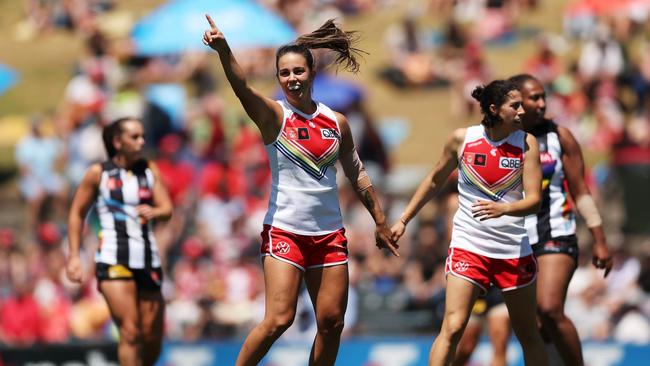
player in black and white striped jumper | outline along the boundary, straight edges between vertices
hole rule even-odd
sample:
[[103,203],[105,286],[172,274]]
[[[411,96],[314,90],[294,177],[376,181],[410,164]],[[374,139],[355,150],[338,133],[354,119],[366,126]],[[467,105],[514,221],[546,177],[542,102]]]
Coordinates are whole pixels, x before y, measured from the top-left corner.
[[537,288],[537,300],[542,334],[547,341],[554,343],[565,364],[579,366],[584,364],[579,337],[574,325],[564,313],[564,305],[570,280],[577,266],[578,251],[575,216],[569,194],[579,213],[584,219],[594,239],[592,248],[594,266],[604,270],[605,277],[612,266],[612,260],[607,246],[601,218],[595,203],[584,180],[584,162],[580,147],[570,131],[545,117],[546,102],[544,89],[540,82],[531,75],[521,74],[511,78],[521,91],[524,111],[522,118],[522,125],[525,131],[534,135],[538,141],[542,171],[542,199],[540,212],[526,217],[526,226],[530,242],[538,262],[539,268]]
[[119,331],[118,358],[121,365],[154,365],[159,355],[163,336],[164,300],[161,293],[162,272],[160,259],[153,232],[153,221],[170,219],[173,205],[162,183],[158,169],[155,164],[144,159],[141,154],[144,144],[144,128],[139,120],[132,118],[121,118],[105,127],[102,136],[109,160],[92,165],[87,171],[74,196],[69,215],[69,255],[66,270],[68,278],[75,282],[81,282],[83,273],[80,257],[82,231],[86,215],[91,206],[95,203],[100,219],[99,246],[95,256],[98,287],[105,299]]

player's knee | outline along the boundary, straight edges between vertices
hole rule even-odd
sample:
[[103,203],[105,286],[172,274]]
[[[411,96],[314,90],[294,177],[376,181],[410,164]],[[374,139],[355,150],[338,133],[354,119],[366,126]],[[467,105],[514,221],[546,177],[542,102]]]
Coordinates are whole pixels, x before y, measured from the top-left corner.
[[131,344],[136,343],[140,341],[142,335],[136,320],[127,320],[123,321],[119,328],[120,340]]
[[330,314],[322,315],[318,316],[317,322],[318,332],[325,334],[339,334],[343,331],[344,323],[344,313],[332,313]]
[[286,312],[286,313],[267,316],[264,321],[267,335],[272,336],[279,336],[283,333],[292,325],[294,320],[295,314],[294,312]]
[[562,321],[565,317],[563,309],[562,304],[557,303],[553,302],[546,303],[542,303],[538,304],[538,308],[537,310],[540,317],[543,323],[554,322]]
[[466,321],[462,316],[456,315],[447,315],[448,319],[444,323],[444,331],[448,338],[453,342],[458,342],[460,339],[464,330],[465,325]]

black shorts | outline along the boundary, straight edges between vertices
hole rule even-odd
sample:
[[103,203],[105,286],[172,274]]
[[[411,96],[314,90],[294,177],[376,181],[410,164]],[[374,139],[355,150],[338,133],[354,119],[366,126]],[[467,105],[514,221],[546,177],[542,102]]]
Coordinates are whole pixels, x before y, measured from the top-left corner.
[[491,309],[500,304],[505,303],[501,293],[501,290],[496,287],[492,285],[485,294],[481,294],[477,299],[472,309],[472,314],[478,316],[486,315]]
[[132,269],[120,264],[115,265],[111,265],[103,263],[96,263],[96,276],[99,284],[101,281],[112,280],[131,280],[135,281],[138,290],[153,291],[160,291],[163,277],[162,270],[161,268],[142,269]]
[[579,248],[577,242],[577,238],[574,234],[570,236],[565,236],[554,238],[551,240],[541,243],[537,243],[531,246],[536,257],[547,254],[566,254],[573,258],[574,262],[577,264],[579,253]]

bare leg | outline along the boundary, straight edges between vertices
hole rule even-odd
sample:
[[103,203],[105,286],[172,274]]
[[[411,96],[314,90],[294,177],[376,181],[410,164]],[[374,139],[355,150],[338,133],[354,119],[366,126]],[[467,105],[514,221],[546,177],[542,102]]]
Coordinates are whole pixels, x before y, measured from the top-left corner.
[[564,306],[569,283],[575,269],[575,263],[570,256],[563,254],[547,254],[537,257],[539,268],[537,294],[538,312],[543,333],[547,335],[554,343],[561,357],[566,365],[582,366],[584,364],[579,336],[573,323],[564,313]]
[[264,260],[265,294],[265,317],[248,335],[241,349],[236,362],[236,366],[252,366],[257,365],[267,352],[271,346],[290,326],[294,320],[300,286],[303,275],[301,271],[293,265],[283,262],[267,255]]
[[344,326],[344,317],[347,305],[349,279],[347,265],[337,265],[337,266],[309,269],[306,274],[305,278],[315,311],[317,324],[317,333],[313,345],[310,357],[309,366],[334,365],[338,352],[341,334]]
[[477,344],[482,331],[482,316],[475,316],[476,319],[470,317],[469,321],[457,346],[456,354],[452,363],[455,366],[464,366],[470,358]]
[[536,318],[536,287],[534,282],[526,286],[513,290],[503,292],[504,299],[507,305],[512,327],[523,349],[525,365],[529,366],[536,365],[549,366],[548,357],[544,343],[538,330]]
[[442,326],[439,334],[434,341],[429,358],[429,366],[446,365],[451,363],[456,352],[456,347],[461,338],[464,329],[467,323],[473,305],[479,293],[479,287],[464,279],[451,275],[447,275],[447,281],[445,307],[445,312]]
[[487,316],[489,337],[493,348],[493,356],[491,364],[493,366],[506,366],[507,347],[510,334],[510,321],[506,307],[503,303],[491,308]]
[[165,303],[160,291],[148,291],[138,293],[138,306],[139,310],[140,326],[142,337],[142,352],[143,360],[142,364],[145,366],[153,366],[160,355],[164,331],[164,315]]
[[134,280],[105,280],[100,282],[100,291],[106,300],[113,319],[119,330],[118,357],[121,366],[138,366],[142,365],[141,352],[141,336],[139,328],[139,323],[137,301],[137,289]]

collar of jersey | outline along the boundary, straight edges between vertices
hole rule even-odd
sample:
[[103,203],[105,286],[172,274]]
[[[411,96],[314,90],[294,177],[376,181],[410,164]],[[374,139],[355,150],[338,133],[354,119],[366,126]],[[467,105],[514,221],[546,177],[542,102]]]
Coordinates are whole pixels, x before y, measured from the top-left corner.
[[284,104],[290,109],[304,118],[308,120],[310,120],[317,116],[320,112],[320,103],[316,101],[312,102],[316,103],[317,107],[314,113],[310,114],[307,114],[299,110],[292,105],[285,99],[283,100]]
[[482,131],[483,136],[489,144],[495,147],[497,147],[501,145],[507,141],[511,136],[512,134],[517,133],[515,132],[517,131],[513,132],[504,138],[500,140],[495,141],[489,138],[489,136],[487,135],[485,127],[483,127],[483,133]]

